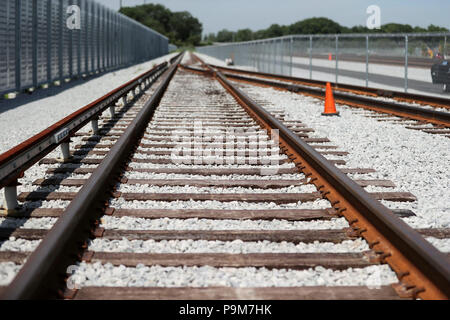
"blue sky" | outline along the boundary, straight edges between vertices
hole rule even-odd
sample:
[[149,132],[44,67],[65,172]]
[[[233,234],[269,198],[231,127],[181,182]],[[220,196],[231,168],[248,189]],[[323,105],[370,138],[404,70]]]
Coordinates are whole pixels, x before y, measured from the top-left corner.
[[[446,0],[318,0],[311,1],[293,0],[170,0],[161,1],[146,0],[147,3],[161,3],[173,11],[189,11],[203,23],[204,33],[216,32],[224,28],[231,30],[236,30],[249,27],[254,30],[266,28],[274,23],[283,24],[289,24],[306,18],[323,16],[332,19],[345,26],[365,25],[367,17],[366,8],[373,3],[381,8],[381,24],[392,22],[403,23],[425,27],[431,24],[444,26],[450,29],[450,1]],[[96,0],[114,9],[119,9],[120,0]],[[144,0],[122,0],[124,6],[132,6],[144,3]]]

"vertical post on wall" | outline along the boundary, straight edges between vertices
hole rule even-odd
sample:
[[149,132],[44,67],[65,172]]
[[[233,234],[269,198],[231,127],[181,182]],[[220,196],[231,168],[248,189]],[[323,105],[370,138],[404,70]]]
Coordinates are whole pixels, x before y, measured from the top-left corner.
[[268,67],[267,69],[268,61],[268,45],[266,41],[264,41],[264,61],[263,59],[264,63],[264,72],[268,72]]
[[285,40],[284,38],[280,40],[279,51],[279,61],[280,67],[279,74],[284,74],[285,64],[284,66],[285,54]]
[[119,15],[118,20],[118,30],[119,46],[118,50],[119,58],[119,62],[118,60],[119,65],[122,65],[123,61],[123,46],[122,29],[122,19]]
[[310,50],[309,61],[309,65],[310,79],[312,79],[312,62],[313,40],[311,35],[310,38]]
[[409,35],[405,35],[405,88],[404,88],[406,93],[408,90],[408,39],[409,41],[408,36]]
[[253,50],[253,59],[254,69],[257,70],[257,44],[256,42],[252,42]]
[[102,31],[101,37],[102,41],[102,62],[101,71],[104,71],[106,68],[106,38],[107,40],[106,31],[107,33],[106,26],[106,11],[104,7],[102,5],[101,9],[101,13]]
[[272,73],[276,74],[276,55],[277,53],[276,40],[272,40],[273,48],[273,69]]
[[264,72],[269,72],[269,70],[268,66],[270,61],[269,50],[269,45],[268,41],[265,41],[264,44],[265,44],[264,47]]
[[112,26],[113,28],[112,21],[112,13],[109,9],[108,12],[108,68],[109,70],[112,66],[113,57],[112,40]]
[[109,69],[110,63],[110,50],[109,46],[110,40],[109,42],[110,32],[110,17],[109,10],[105,8],[105,69]]
[[59,0],[59,20],[58,33],[59,37],[58,48],[58,58],[59,70],[59,74],[60,86],[63,82],[63,2]]
[[366,87],[370,86],[369,85],[369,37],[370,36],[366,35]]
[[446,59],[447,57],[447,36],[444,36],[444,45],[443,52],[444,50],[443,54],[443,58]]
[[50,84],[52,80],[52,66],[51,62],[52,60],[52,35],[51,37],[52,31],[52,0],[48,0],[47,3],[47,83]]
[[270,73],[270,67],[269,69],[271,59],[271,55],[270,57],[271,51],[270,42],[268,41],[266,41],[266,47],[265,52],[266,57],[265,62],[266,60],[265,68],[265,72]]
[[279,68],[278,74],[283,74],[284,70],[284,38],[283,38],[279,40],[279,43],[277,47],[278,58],[278,62]]
[[255,46],[256,58],[255,56],[256,62],[256,70],[254,71],[260,72],[260,44],[259,42],[255,42]]
[[37,70],[38,66],[37,61],[37,36],[38,28],[37,24],[38,20],[37,11],[37,0],[33,0],[32,5],[32,58],[32,71],[33,87],[37,89]]
[[270,39],[268,42],[269,48],[269,53],[268,68],[268,72],[271,73],[273,72],[273,54],[274,52],[273,43]]
[[93,65],[93,71],[95,74],[96,69],[98,70],[100,66],[100,14],[99,5],[93,1],[93,5],[95,5],[95,7],[94,11],[95,15],[93,21],[95,23],[96,27],[96,49],[95,51],[96,57],[97,63],[96,61],[96,66]]
[[[71,79],[73,75],[73,52],[74,48],[73,43],[73,30],[67,29],[66,32],[69,32],[69,44],[68,53],[69,69],[69,75]],[[73,2],[73,1],[69,1],[69,5],[74,3]],[[66,29],[66,26],[63,27]]]
[[15,73],[16,91],[20,93],[21,87],[21,22],[20,18],[21,6],[21,0],[16,0],[15,3],[15,55],[16,53],[15,60]]
[[92,29],[92,27],[89,20],[89,5],[88,0],[83,0],[84,2],[84,9],[83,11],[85,15],[85,21],[84,28],[83,30],[85,35],[84,40],[84,65],[85,63],[84,73],[87,74],[88,72],[89,61],[88,48],[89,44],[88,39],[88,33],[89,27],[90,25]]
[[[77,75],[80,76],[81,74],[81,47],[82,35],[81,37],[82,31],[80,30],[78,30],[78,34],[77,53]],[[82,5],[81,4],[81,0],[78,0],[78,5],[81,10]],[[86,29],[86,24],[85,22],[84,29]],[[87,21],[86,19],[85,21]],[[81,19],[81,16],[80,17]]]
[[52,51],[53,43],[52,30],[53,26],[52,15],[52,0],[48,0],[47,7],[47,82],[49,85],[51,84],[53,79],[52,70],[52,55],[53,55]]
[[105,20],[104,18],[105,26],[105,32],[104,36],[105,42],[105,70],[109,70],[111,61],[110,60],[111,54],[110,41],[111,31],[110,26],[111,28],[110,21],[110,13],[109,8],[104,7],[105,13]]
[[91,36],[91,42],[90,46],[91,56],[91,68],[90,73],[94,73],[94,69],[96,57],[97,52],[95,47],[96,47],[94,43],[95,43],[96,26],[95,13],[96,7],[95,9],[95,4],[92,0],[91,5],[91,25],[92,29]]
[[274,56],[274,73],[276,74],[280,72],[277,70],[277,66],[281,65],[280,64],[279,59],[279,48],[278,39],[276,40],[274,40],[274,51],[275,49]]
[[338,35],[336,35],[335,44],[336,48],[335,49],[335,83],[337,86],[338,82],[338,70],[339,52],[339,48],[338,43],[339,45],[339,39]]
[[258,45],[258,70],[256,71],[260,72],[262,71],[261,64],[262,66],[261,61],[262,57],[263,59],[262,53],[263,55],[263,46],[261,42],[259,42]]
[[290,38],[290,49],[289,47],[290,55],[290,73],[289,73],[292,78],[293,72],[293,45],[294,39],[292,35]]
[[281,61],[282,55],[282,45],[283,39],[278,39],[280,40],[276,40],[275,45],[276,43],[276,62],[279,67],[278,66],[278,71],[277,68],[275,72],[282,75],[282,59]]

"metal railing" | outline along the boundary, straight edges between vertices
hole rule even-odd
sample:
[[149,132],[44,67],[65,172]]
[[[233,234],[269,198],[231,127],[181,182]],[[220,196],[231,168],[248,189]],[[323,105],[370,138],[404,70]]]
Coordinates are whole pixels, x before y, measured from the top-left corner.
[[256,71],[286,75],[340,83],[379,87],[400,88],[406,91],[411,90],[436,94],[441,94],[442,88],[438,85],[433,84],[430,70],[432,65],[445,57],[450,59],[450,47],[447,43],[450,33],[416,33],[412,34],[347,34],[325,35],[296,35],[245,42],[221,44],[197,48],[198,52],[206,54],[222,60],[231,59],[237,65],[252,67]]
[[[91,0],[1,0],[0,14],[0,93],[17,92],[30,88],[34,88],[57,81],[61,83],[66,79],[113,69],[151,59],[166,54],[168,50],[168,39],[155,31],[125,16]],[[74,28],[69,24],[74,18],[76,23]]]

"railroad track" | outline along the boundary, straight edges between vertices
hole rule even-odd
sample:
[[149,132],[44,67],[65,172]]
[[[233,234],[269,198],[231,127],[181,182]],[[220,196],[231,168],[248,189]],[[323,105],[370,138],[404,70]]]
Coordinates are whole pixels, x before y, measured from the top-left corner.
[[[450,137],[450,113],[446,110],[450,110],[450,100],[446,99],[371,88],[350,85],[340,84],[338,86],[334,85],[334,94],[337,102],[348,106],[362,109],[361,114],[365,116],[383,121],[399,122],[404,123],[405,127],[412,130],[419,130],[431,134],[435,134]],[[248,71],[234,68],[228,68],[212,65],[215,69],[220,70],[228,79],[248,84],[288,91],[323,99],[325,98],[325,82],[321,81]],[[185,66],[193,71],[199,71],[199,67]],[[208,71],[203,67],[203,73]]]
[[[449,237],[449,230],[431,229],[414,231],[395,216],[409,213],[390,211],[375,200],[414,201],[416,197],[407,193],[366,193],[362,186],[392,186],[392,182],[384,180],[351,180],[344,174],[373,172],[370,168],[337,169],[334,165],[345,164],[342,160],[326,161],[325,156],[346,154],[330,144],[327,138],[309,138],[310,129],[300,121],[290,122],[278,108],[263,109],[227,80],[221,73],[210,70],[208,77],[177,68],[182,58],[177,58],[161,77],[137,96],[134,104],[126,104],[119,113],[103,118],[102,127],[93,135],[75,130],[71,134],[76,147],[62,165],[54,154],[40,154],[40,169],[46,174],[33,181],[34,187],[16,196],[23,206],[19,211],[10,209],[9,228],[0,228],[0,237],[14,244],[17,239],[28,241],[33,250],[0,251],[0,262],[13,264],[20,270],[8,287],[0,289],[3,299],[50,298],[85,299],[394,299],[403,298],[445,299],[449,297],[449,259],[420,236]],[[326,286],[320,282],[325,277],[336,284]],[[54,219],[30,223],[27,219]],[[341,278],[351,284],[339,285]],[[8,174],[9,188],[13,174]]]

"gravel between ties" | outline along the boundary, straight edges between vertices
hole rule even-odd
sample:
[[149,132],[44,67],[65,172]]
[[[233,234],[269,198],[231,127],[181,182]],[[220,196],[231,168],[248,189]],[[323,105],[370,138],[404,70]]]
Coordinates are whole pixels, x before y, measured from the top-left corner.
[[266,101],[274,105],[284,107],[287,114],[286,119],[293,120],[299,119],[320,134],[327,137],[343,150],[350,152],[346,167],[368,167],[376,169],[377,173],[371,175],[381,179],[388,179],[397,184],[399,190],[410,192],[417,197],[418,201],[411,203],[383,202],[392,209],[403,208],[412,210],[418,217],[405,219],[406,222],[414,221],[413,227],[450,227],[450,193],[448,189],[450,182],[450,140],[445,138],[415,130],[406,129],[402,123],[381,122],[358,114],[359,109],[338,105],[339,117],[322,117],[323,101],[288,92],[282,92],[269,88],[263,88],[245,85],[246,92],[253,98]]

